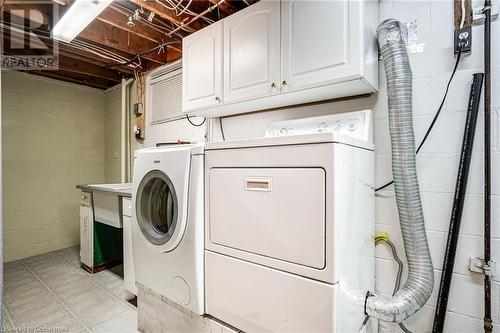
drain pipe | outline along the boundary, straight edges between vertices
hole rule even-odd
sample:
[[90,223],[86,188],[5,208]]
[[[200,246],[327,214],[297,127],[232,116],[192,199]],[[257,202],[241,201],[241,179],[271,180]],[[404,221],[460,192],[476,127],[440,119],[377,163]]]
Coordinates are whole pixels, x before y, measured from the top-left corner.
[[127,143],[129,141],[130,133],[130,127],[128,119],[129,115],[128,103],[127,92],[129,85],[134,82],[134,79],[126,79],[122,78],[121,83],[121,121],[120,144],[120,182],[124,183],[130,181],[128,174],[128,165],[131,163],[126,161],[130,159],[130,154],[126,152],[131,149]]
[[365,311],[367,315],[386,321],[399,323],[415,313],[425,304],[431,295],[434,285],[433,267],[428,247],[417,176],[415,146],[412,113],[412,75],[405,43],[405,39],[401,23],[393,19],[387,19],[380,24],[377,31],[379,44],[386,72],[389,104],[389,126],[391,138],[392,156],[392,167],[396,198],[405,251],[409,269],[408,278],[401,290],[391,297],[369,293],[365,301]]
[[438,295],[435,312],[433,327],[432,333],[442,333],[444,328],[449,292],[450,291],[457,246],[459,237],[461,222],[467,187],[470,166],[472,157],[474,138],[480,103],[480,97],[484,73],[474,73],[471,86],[467,113],[457,178],[448,234]]
[[[491,264],[491,171],[491,7],[492,5],[491,0],[485,0],[484,5],[484,12],[485,16],[484,25],[484,113],[484,180],[484,261],[487,266]],[[491,312],[491,274],[485,274],[484,287],[484,332],[489,333],[493,331]]]

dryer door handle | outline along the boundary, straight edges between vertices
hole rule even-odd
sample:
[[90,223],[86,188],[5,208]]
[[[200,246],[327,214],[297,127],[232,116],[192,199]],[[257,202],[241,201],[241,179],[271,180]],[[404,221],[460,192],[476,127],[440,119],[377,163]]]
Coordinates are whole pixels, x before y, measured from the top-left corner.
[[271,187],[272,181],[271,183],[271,178],[245,178],[245,190],[250,191],[263,191],[267,192],[271,191]]

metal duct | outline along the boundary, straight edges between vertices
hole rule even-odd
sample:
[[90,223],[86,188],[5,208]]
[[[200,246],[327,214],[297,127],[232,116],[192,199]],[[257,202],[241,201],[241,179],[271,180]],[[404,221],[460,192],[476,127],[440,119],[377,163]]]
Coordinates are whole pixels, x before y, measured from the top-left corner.
[[395,191],[404,246],[409,269],[408,278],[403,287],[392,297],[370,294],[366,300],[366,314],[384,321],[400,322],[417,312],[427,301],[431,295],[434,283],[433,268],[428,246],[416,170],[415,151],[415,145],[412,114],[412,75],[405,43],[404,33],[400,22],[393,19],[387,19],[380,24],[377,31],[379,44],[386,72],[389,109],[389,126],[391,138],[392,154],[392,168],[394,180]]

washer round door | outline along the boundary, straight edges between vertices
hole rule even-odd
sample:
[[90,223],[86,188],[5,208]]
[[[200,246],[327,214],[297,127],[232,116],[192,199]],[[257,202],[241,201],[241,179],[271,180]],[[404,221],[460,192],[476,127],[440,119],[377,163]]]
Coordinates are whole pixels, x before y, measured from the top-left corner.
[[163,172],[159,170],[152,170],[144,176],[139,185],[137,190],[135,211],[138,225],[143,235],[146,239],[154,248],[160,252],[166,252],[175,248],[181,240],[183,232],[180,219],[178,198],[173,184],[170,178]]

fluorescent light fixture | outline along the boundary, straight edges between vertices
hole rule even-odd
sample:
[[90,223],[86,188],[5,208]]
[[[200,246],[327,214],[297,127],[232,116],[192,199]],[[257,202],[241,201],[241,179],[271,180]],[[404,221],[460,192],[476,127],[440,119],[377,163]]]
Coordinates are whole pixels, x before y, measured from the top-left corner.
[[59,40],[69,43],[109,5],[114,0],[76,0],[68,10],[54,27],[52,33],[53,38]]

